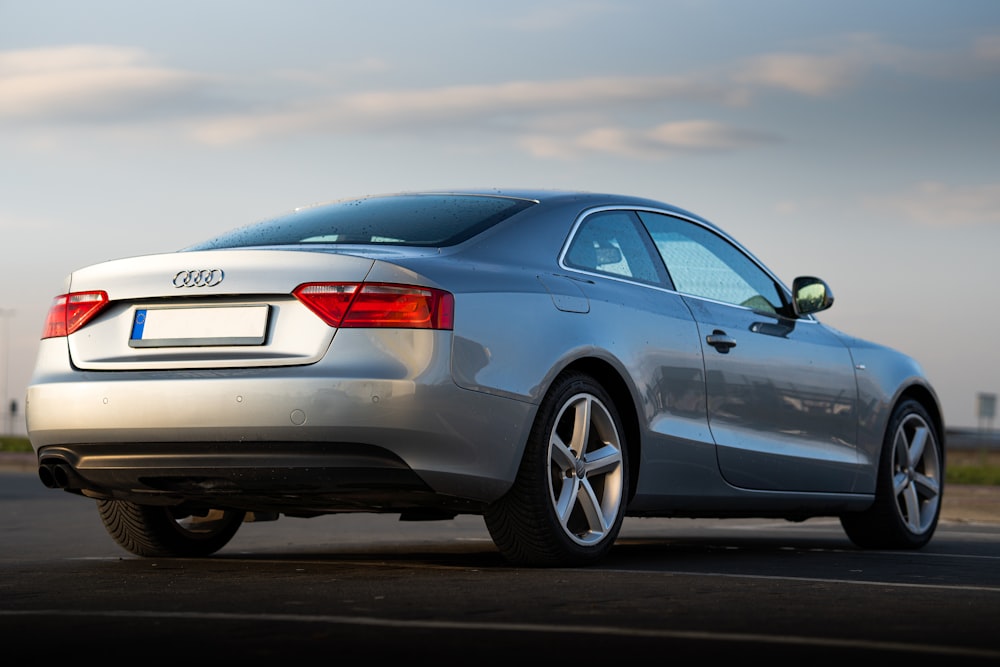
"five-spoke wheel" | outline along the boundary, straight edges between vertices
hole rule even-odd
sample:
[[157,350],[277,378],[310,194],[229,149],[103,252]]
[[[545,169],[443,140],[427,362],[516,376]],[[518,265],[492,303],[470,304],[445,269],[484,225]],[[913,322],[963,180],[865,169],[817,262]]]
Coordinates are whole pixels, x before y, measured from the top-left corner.
[[849,538],[857,545],[868,548],[920,548],[931,539],[939,519],[944,480],[944,462],[940,439],[935,429],[933,420],[922,406],[914,400],[906,400],[896,407],[890,420],[883,445],[882,458],[879,467],[875,502],[867,511],[842,515],[841,523]]
[[527,565],[581,565],[596,562],[610,549],[620,531],[628,495],[628,461],[622,427],[614,403],[603,387],[588,376],[578,373],[567,373],[556,381],[538,412],[514,486],[503,498],[489,507],[485,513],[486,524],[501,553],[512,563]]

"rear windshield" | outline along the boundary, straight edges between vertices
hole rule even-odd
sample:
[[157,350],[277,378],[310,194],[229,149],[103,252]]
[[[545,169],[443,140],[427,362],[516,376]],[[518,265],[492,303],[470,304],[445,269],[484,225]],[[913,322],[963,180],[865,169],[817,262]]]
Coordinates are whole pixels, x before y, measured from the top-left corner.
[[409,194],[366,197],[352,200],[345,200],[298,210],[287,215],[241,227],[186,249],[203,250],[258,246],[313,244],[373,244],[440,247],[455,245],[510,217],[535,203],[530,200],[484,195],[438,194]]

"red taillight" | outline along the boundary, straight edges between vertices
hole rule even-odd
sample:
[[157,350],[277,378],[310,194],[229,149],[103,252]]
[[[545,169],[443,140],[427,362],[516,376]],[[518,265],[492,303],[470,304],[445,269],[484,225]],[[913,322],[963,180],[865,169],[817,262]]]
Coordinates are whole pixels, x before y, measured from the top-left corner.
[[65,294],[55,297],[46,318],[42,335],[42,339],[54,337],[65,336],[73,333],[97,315],[109,302],[107,293],[103,291],[91,291]]
[[381,283],[309,283],[298,286],[292,294],[332,327],[453,329],[454,299],[451,293],[431,288]]

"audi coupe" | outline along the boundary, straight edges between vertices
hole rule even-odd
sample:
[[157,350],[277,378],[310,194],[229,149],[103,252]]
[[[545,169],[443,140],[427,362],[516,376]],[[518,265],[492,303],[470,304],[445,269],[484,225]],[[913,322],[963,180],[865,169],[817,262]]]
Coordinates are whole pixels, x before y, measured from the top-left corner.
[[204,557],[223,549],[244,522],[351,512],[391,513],[403,519],[448,520],[460,515],[481,515],[499,553],[514,566],[584,566],[601,561],[615,544],[625,517],[771,517],[794,521],[835,516],[856,548],[917,549],[930,542],[937,526],[944,487],[945,431],[938,399],[919,363],[905,354],[830,328],[817,317],[835,301],[829,284],[814,275],[783,281],[721,227],[685,209],[644,197],[571,191],[487,189],[369,195],[304,207],[163,254],[117,259],[74,270],[48,312],[26,403],[27,426],[43,485],[93,500],[110,537],[127,552],[146,557]]

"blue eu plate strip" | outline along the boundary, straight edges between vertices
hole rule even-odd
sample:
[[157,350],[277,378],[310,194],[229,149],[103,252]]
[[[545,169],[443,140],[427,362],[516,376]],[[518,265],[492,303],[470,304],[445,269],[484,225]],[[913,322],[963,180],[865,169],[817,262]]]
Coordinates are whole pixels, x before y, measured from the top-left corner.
[[131,335],[131,339],[136,340],[142,339],[143,331],[146,315],[146,309],[136,311]]

